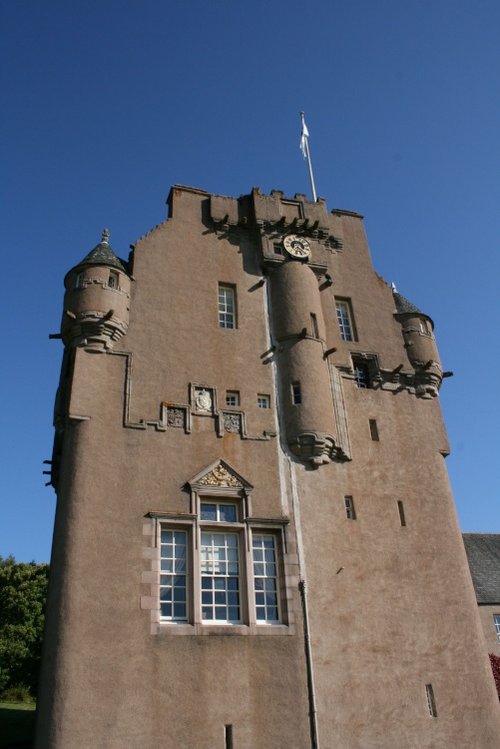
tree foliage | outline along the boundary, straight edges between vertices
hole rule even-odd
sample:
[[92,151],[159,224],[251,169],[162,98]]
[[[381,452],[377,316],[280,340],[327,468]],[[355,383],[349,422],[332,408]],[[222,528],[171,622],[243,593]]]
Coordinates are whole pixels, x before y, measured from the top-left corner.
[[493,654],[489,654],[490,661],[497,690],[498,695],[500,701],[500,657]]
[[49,564],[25,563],[17,563],[13,557],[0,558],[0,690],[16,687],[26,687],[32,695],[36,694],[40,661],[44,622],[44,613],[47,591]]

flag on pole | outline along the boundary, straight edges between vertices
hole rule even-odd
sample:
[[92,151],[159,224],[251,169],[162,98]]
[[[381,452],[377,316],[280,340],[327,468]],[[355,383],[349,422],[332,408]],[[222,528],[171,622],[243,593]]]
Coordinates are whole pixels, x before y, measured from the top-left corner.
[[308,143],[309,133],[303,114],[301,114],[302,118],[302,127],[300,143],[300,148],[304,158],[307,158],[307,147]]
[[317,202],[317,197],[313,174],[309,144],[309,132],[305,120],[304,112],[300,113],[302,125],[300,144],[300,148],[303,155],[307,162],[311,187],[313,202]]

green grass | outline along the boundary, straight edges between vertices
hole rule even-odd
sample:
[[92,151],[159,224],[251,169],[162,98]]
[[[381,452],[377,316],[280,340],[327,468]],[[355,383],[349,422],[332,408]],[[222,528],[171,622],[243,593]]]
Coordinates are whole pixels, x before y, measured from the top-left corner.
[[3,749],[17,744],[29,747],[34,736],[35,707],[35,703],[0,701],[0,749]]

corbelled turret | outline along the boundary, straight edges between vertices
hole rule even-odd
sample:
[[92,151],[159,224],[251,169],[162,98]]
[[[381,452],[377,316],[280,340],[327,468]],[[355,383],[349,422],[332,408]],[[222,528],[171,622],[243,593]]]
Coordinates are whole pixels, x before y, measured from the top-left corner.
[[415,378],[416,394],[422,397],[436,397],[441,384],[443,375],[440,359],[435,339],[433,334],[434,324],[431,318],[420,310],[412,303],[393,289],[393,294],[396,310],[395,317],[401,325],[407,353],[409,360],[415,371]]
[[93,350],[104,350],[112,348],[115,341],[124,336],[129,326],[130,279],[124,263],[115,254],[109,243],[109,231],[104,229],[100,243],[76,266],[68,272],[64,281],[66,290],[61,328],[62,338],[65,346],[80,346]]

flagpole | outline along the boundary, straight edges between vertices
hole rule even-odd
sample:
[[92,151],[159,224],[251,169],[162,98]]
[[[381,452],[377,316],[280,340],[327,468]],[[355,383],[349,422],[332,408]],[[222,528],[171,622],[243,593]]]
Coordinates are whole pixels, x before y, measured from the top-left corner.
[[313,202],[317,202],[317,196],[312,168],[312,164],[309,145],[308,140],[309,135],[307,127],[305,123],[305,116],[304,111],[300,113],[302,124],[301,146],[303,146],[303,152],[307,161],[309,175],[311,187]]

